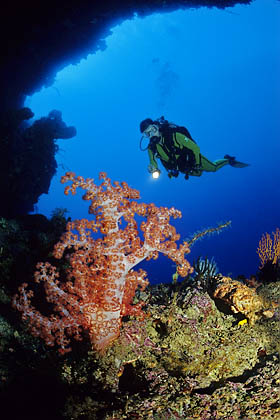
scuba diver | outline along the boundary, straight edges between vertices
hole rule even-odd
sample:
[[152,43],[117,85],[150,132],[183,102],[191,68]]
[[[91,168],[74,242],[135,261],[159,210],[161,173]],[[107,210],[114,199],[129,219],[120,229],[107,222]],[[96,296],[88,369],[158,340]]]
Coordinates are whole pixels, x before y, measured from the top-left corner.
[[[159,178],[160,172],[158,167],[157,158],[159,158],[162,164],[167,171],[169,178],[178,177],[180,172],[184,174],[186,180],[191,176],[201,176],[203,172],[215,172],[227,164],[237,168],[242,168],[250,165],[236,161],[235,157],[225,155],[224,158],[212,162],[200,153],[200,149],[191,136],[188,130],[184,127],[169,123],[163,116],[158,119],[154,120],[147,118],[140,123],[140,130],[142,134],[140,145],[141,151],[148,150],[150,163],[147,170],[152,174],[153,178]],[[142,142],[145,136],[150,141],[146,148],[142,148]]]

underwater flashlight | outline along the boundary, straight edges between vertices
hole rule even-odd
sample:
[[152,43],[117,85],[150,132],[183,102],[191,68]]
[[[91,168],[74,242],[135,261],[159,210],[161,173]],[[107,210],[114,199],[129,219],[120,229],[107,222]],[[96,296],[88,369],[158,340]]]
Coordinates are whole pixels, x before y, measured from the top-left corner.
[[152,176],[154,179],[158,179],[160,175],[160,171],[158,170],[156,170],[152,172]]

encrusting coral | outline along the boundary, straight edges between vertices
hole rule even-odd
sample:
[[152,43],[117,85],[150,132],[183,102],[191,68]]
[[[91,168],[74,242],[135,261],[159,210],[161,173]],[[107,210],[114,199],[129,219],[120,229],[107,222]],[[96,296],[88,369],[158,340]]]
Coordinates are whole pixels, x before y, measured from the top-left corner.
[[[61,372],[64,381],[70,385],[79,382],[82,389],[68,400],[66,405],[67,419],[79,419],[81,411],[86,418],[108,420],[139,419],[218,420],[262,419],[279,420],[279,396],[280,375],[279,366],[279,314],[275,313],[271,319],[262,318],[248,329],[248,324],[238,325],[235,315],[222,313],[208,293],[184,284],[174,302],[174,288],[172,284],[157,284],[139,292],[137,298],[146,300],[148,316],[143,319],[126,318],[122,324],[119,336],[107,350],[105,357],[99,357],[91,352],[86,360],[79,359],[77,364],[71,363],[72,353],[66,357]],[[105,416],[103,409],[105,402],[99,400],[101,389],[112,397]],[[279,300],[280,282],[274,285],[274,298]],[[100,387],[96,390],[90,386],[93,376]],[[266,286],[263,291],[267,297],[271,296]]]
[[[178,247],[176,242],[180,237],[173,226],[169,224],[170,217],[176,218],[181,217],[181,212],[173,208],[157,207],[153,204],[138,203],[139,192],[131,188],[125,183],[112,183],[105,173],[100,173],[101,185],[96,185],[93,179],[86,179],[69,172],[61,179],[61,183],[72,182],[65,189],[65,194],[75,194],[78,187],[86,191],[82,199],[90,201],[89,213],[95,215],[95,220],[90,221],[86,219],[76,220],[67,224],[67,230],[55,247],[53,255],[59,260],[66,254],[70,265],[66,282],[60,281],[57,269],[49,263],[38,263],[34,281],[44,284],[47,301],[53,305],[54,313],[48,317],[44,315],[30,303],[34,294],[32,290],[28,290],[25,282],[19,289],[19,294],[14,297],[13,304],[22,314],[23,319],[28,321],[32,334],[41,337],[50,346],[57,344],[62,354],[70,350],[70,335],[78,340],[82,339],[82,329],[87,330],[94,348],[102,352],[119,334],[122,317],[126,315],[144,315],[142,309],[143,301],[133,305],[132,300],[138,287],[143,290],[147,285],[146,272],[142,270],[136,271],[132,268],[145,259],[156,259],[160,251],[176,263],[178,274],[185,276],[193,270],[184,255],[190,252],[188,243],[184,242]],[[134,215],[142,216],[146,219],[140,224],[140,234]],[[94,239],[92,234],[99,233],[103,236]]]
[[262,317],[270,318],[274,315],[274,311],[278,304],[265,299],[261,296],[257,294],[255,289],[247,286],[238,281],[234,280],[229,277],[223,277],[214,292],[214,297],[223,300],[230,305],[231,310],[235,313],[242,313],[248,318],[249,324],[254,325],[256,321]]

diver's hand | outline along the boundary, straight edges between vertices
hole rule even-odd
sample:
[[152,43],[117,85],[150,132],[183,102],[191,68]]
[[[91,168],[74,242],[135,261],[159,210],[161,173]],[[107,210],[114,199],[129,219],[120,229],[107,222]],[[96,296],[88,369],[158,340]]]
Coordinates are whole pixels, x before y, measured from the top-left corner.
[[195,165],[194,165],[190,171],[189,172],[189,173],[196,172],[200,172],[202,170],[201,165],[197,164]]
[[152,173],[158,170],[157,168],[156,168],[152,165],[148,165],[148,169],[147,167],[149,173]]
[[199,176],[201,175],[203,171],[201,165],[198,164],[194,166],[188,173],[190,175]]

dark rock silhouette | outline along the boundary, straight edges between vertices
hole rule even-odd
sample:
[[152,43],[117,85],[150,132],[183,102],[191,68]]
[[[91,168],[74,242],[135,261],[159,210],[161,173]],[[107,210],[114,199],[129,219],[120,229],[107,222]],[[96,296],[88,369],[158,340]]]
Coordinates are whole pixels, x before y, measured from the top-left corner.
[[57,165],[55,158],[55,154],[58,149],[55,139],[68,139],[76,135],[76,128],[66,126],[62,119],[61,112],[55,110],[50,112],[48,117],[44,117],[36,121],[31,125],[26,123],[28,119],[32,118],[33,114],[29,108],[24,108],[17,110],[3,113],[0,118],[0,191],[2,197],[0,207],[0,216],[8,218],[12,218],[21,215],[26,214],[34,209],[34,204],[36,204],[40,195],[48,192],[51,180],[56,171]]

